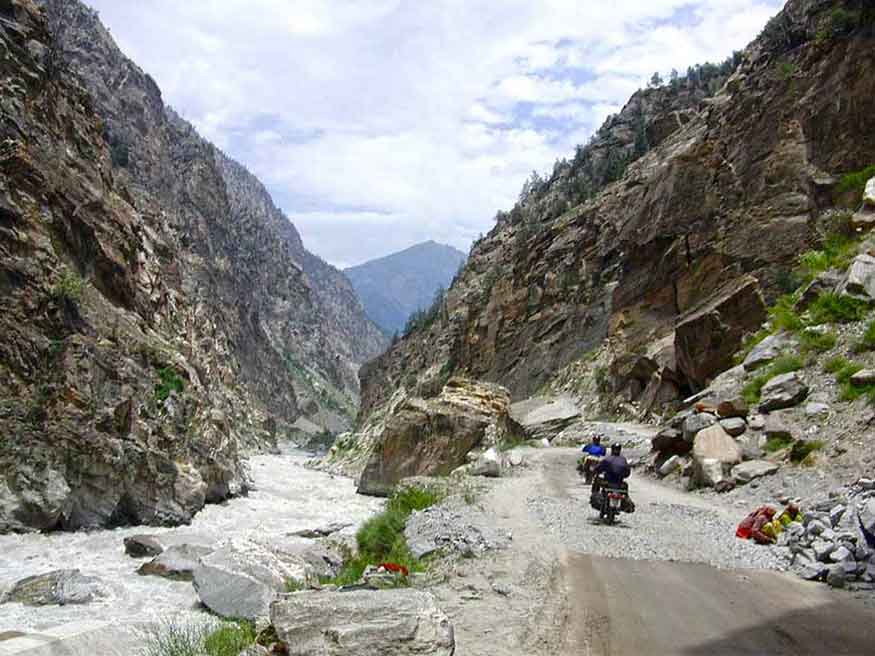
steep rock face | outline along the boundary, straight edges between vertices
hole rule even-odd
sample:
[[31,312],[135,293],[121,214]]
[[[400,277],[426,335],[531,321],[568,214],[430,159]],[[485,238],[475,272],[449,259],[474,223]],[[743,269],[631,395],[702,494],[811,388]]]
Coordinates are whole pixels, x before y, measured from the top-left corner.
[[453,247],[429,241],[411,247],[397,253],[346,269],[345,273],[352,282],[369,316],[389,335],[402,332],[409,317],[415,312],[429,307],[439,289],[449,287],[454,276],[465,261],[466,255]]
[[[404,339],[381,358],[363,369],[363,419],[400,386],[420,392],[434,387],[435,381],[455,372],[504,384],[516,398],[527,397],[564,367],[591,359],[604,365],[625,354],[645,354],[664,340],[673,344],[675,326],[680,316],[707,302],[718,289],[754,275],[768,300],[779,293],[777,281],[799,254],[817,240],[821,211],[832,207],[836,175],[869,165],[875,143],[875,79],[867,73],[875,62],[871,41],[871,16],[862,10],[856,14],[865,25],[848,33],[826,32],[834,7],[860,8],[854,3],[793,0],[745,52],[740,65],[715,97],[704,100],[688,120],[627,168],[622,178],[585,203],[558,212],[551,209],[574,169],[560,168],[534,193],[526,188],[522,203],[505,215],[487,237],[475,244],[464,272],[447,295],[446,317]],[[682,395],[707,382],[686,373],[675,384]],[[735,350],[742,331],[729,331],[723,350]],[[665,373],[677,373],[677,361],[660,364]],[[644,114],[644,126],[651,126],[658,117]],[[592,376],[593,369],[581,365],[579,375]],[[676,358],[668,348],[655,356]],[[663,392],[653,386],[654,399]]]
[[0,89],[0,287],[4,301],[0,327],[0,531],[92,527],[129,523],[170,524],[188,521],[204,504],[246,491],[243,451],[268,446],[308,410],[296,395],[290,358],[311,363],[324,379],[350,382],[350,373],[335,374],[337,356],[319,325],[323,323],[304,272],[292,260],[285,238],[256,212],[244,213],[226,185],[216,150],[164,106],[156,84],[120,53],[92,11],[72,0],[50,1],[52,21],[32,0],[1,0],[0,9]]

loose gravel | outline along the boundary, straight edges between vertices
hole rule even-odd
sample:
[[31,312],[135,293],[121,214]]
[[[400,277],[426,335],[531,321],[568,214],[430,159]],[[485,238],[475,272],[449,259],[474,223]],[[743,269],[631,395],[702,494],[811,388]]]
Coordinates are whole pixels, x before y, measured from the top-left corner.
[[570,550],[593,555],[640,560],[657,560],[705,563],[720,568],[743,568],[787,570],[787,552],[784,548],[765,547],[735,537],[736,526],[746,513],[740,510],[737,518],[724,509],[708,508],[703,504],[667,503],[653,498],[652,484],[640,480],[632,482],[631,493],[637,507],[634,514],[622,514],[617,524],[610,526],[602,525],[588,501],[588,488],[581,488],[569,497],[537,496],[527,498],[528,508],[544,527]]

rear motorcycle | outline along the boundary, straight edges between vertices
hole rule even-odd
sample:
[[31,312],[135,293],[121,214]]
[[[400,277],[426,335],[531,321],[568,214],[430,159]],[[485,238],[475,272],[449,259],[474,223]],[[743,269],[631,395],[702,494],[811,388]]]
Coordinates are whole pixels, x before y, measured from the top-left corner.
[[600,476],[591,495],[590,503],[593,508],[599,512],[600,520],[605,524],[610,525],[614,524],[620,512],[634,512],[634,507],[630,500],[627,488],[610,485]]

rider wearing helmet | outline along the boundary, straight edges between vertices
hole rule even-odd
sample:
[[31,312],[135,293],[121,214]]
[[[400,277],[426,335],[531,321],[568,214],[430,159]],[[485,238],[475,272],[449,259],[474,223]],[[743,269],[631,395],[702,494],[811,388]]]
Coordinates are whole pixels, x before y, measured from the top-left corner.
[[611,444],[611,454],[605,457],[598,466],[595,471],[596,475],[603,474],[605,479],[608,484],[619,487],[624,485],[624,480],[629,477],[631,470],[625,457],[621,456],[622,445],[618,443]]
[[605,447],[601,445],[601,437],[598,435],[594,435],[591,439],[590,443],[583,447],[582,451],[590,456],[599,457],[603,457],[607,454]]

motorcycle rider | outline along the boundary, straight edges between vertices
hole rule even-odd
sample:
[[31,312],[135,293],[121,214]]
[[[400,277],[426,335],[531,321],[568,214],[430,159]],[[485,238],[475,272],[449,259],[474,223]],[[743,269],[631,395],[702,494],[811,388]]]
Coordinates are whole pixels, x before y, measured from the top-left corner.
[[627,492],[627,503],[623,511],[634,512],[634,505],[628,495],[628,484],[624,481],[631,475],[631,469],[625,457],[621,455],[622,445],[614,442],[611,446],[611,454],[602,459],[595,470],[595,478],[592,489],[593,496],[597,495],[600,488],[600,481],[602,477],[607,485],[622,489]]
[[601,436],[597,435],[593,435],[589,444],[582,448],[583,454],[579,460],[577,468],[579,473],[584,476],[586,483],[591,483],[594,473],[594,469],[600,460],[606,455],[606,451],[605,447],[601,445]]

